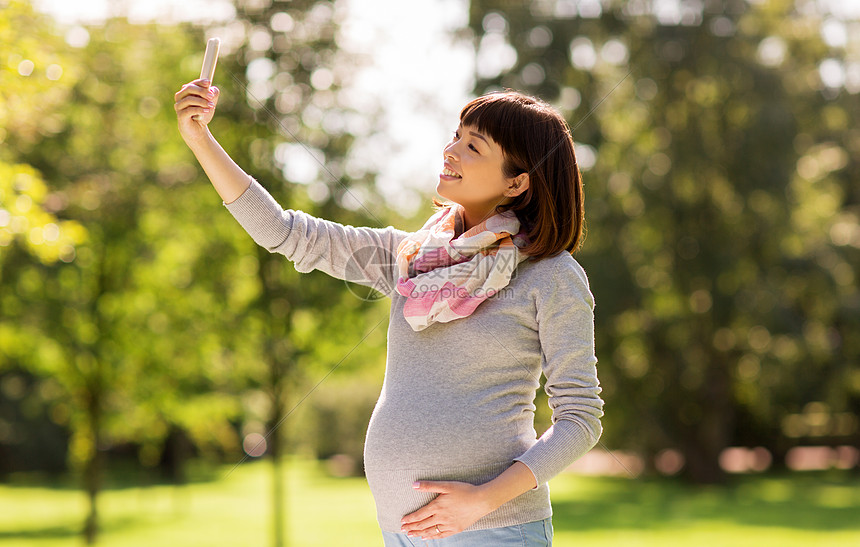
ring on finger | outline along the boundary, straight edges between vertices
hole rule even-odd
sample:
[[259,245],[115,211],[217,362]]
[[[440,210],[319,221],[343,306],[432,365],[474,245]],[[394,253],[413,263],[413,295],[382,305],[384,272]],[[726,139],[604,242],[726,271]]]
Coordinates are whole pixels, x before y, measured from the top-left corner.
[[439,524],[435,525],[435,529],[437,533],[437,534],[441,534],[441,532],[438,525]]

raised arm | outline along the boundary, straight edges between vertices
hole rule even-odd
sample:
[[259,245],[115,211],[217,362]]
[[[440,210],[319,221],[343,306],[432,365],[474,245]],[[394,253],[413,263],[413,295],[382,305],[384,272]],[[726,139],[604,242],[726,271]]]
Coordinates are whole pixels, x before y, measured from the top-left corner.
[[217,142],[208,129],[208,124],[212,119],[220,91],[205,80],[199,79],[185,85],[175,95],[175,106],[181,136],[192,151],[230,212],[257,243],[270,251],[282,254],[295,263],[296,270],[303,273],[320,270],[334,277],[371,287],[388,296],[396,285],[397,270],[394,259],[398,245],[407,234],[392,227],[378,228],[344,226],[335,222],[320,219],[300,211],[284,210],[267,191],[235,163]]
[[183,86],[181,90],[175,94],[175,109],[177,113],[180,134],[195,156],[223,201],[228,204],[234,201],[246,191],[252,181],[249,175],[230,158],[208,129],[208,123],[212,120],[221,91],[206,80],[198,79]]

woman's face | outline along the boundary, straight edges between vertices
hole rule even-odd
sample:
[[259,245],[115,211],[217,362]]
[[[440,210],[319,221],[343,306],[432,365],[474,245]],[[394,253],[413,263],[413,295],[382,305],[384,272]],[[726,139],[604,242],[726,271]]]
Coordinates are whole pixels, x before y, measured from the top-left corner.
[[437,193],[444,198],[459,204],[474,215],[491,214],[495,207],[507,200],[505,193],[509,188],[511,181],[504,176],[502,168],[504,160],[502,149],[489,136],[481,134],[475,127],[460,125],[451,140],[446,146],[443,153],[444,164],[436,189]]

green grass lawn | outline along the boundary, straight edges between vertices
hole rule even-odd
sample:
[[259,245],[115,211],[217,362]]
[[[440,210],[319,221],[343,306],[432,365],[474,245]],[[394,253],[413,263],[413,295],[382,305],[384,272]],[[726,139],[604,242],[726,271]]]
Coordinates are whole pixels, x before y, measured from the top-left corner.
[[[551,482],[555,514],[556,545],[623,546],[711,545],[718,546],[860,546],[860,477],[836,472],[734,477],[730,485],[719,487],[690,487],[672,480],[605,478],[563,475]],[[139,486],[109,484],[101,498],[102,546],[208,546],[269,546],[271,524],[269,467],[264,461],[242,465],[228,474],[229,466],[209,473],[209,481],[200,473],[192,473],[198,479],[182,487],[161,485]],[[314,462],[298,461],[290,464],[287,473],[288,511],[284,518],[290,546],[380,546],[372,500],[363,478],[331,479]],[[85,511],[84,494],[66,485],[33,486],[33,477],[15,478],[11,484],[0,484],[0,546],[79,547],[82,543],[78,535]]]

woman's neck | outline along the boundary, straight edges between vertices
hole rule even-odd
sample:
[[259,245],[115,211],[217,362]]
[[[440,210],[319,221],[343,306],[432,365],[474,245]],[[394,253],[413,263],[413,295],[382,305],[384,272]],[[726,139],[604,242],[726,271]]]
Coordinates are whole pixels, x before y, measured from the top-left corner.
[[485,210],[466,209],[464,206],[464,211],[463,218],[464,224],[462,233],[467,231],[478,225],[494,215],[495,213],[495,206]]

